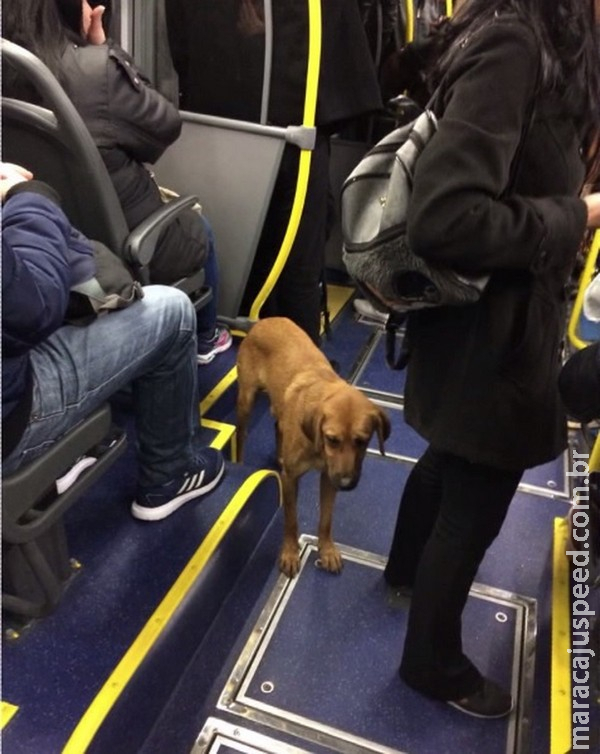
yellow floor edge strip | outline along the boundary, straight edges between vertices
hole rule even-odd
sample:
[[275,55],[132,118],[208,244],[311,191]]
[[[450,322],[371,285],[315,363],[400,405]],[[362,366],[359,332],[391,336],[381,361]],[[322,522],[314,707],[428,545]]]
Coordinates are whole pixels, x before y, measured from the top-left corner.
[[2,701],[0,711],[0,729],[4,729],[18,710],[18,706]]
[[563,518],[555,518],[554,523],[553,552],[552,616],[551,629],[551,696],[550,727],[551,733],[550,754],[566,754],[571,748],[571,666],[569,650],[570,646],[570,623],[569,562],[566,555],[568,547],[568,521]]
[[81,754],[85,752],[101,725],[134,674],[165,628],[176,609],[184,599],[237,516],[259,484],[269,477],[275,477],[279,484],[279,492],[281,496],[281,485],[279,476],[275,471],[262,470],[254,473],[246,479],[215,523],[160,604],[125,654],[88,708],[63,749],[63,754]]
[[327,299],[331,323],[335,319],[342,310],[348,301],[355,293],[355,288],[351,286],[328,284],[327,289]]
[[208,411],[228,388],[234,383],[237,377],[237,367],[234,366],[215,386],[200,402],[200,410],[201,416],[205,416]]

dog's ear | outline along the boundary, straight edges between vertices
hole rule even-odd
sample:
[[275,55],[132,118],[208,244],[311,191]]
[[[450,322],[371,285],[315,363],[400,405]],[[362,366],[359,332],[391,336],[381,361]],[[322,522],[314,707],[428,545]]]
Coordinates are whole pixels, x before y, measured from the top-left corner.
[[316,407],[310,411],[306,411],[302,419],[301,428],[306,437],[314,446],[316,452],[321,453],[323,446],[323,441],[321,429],[323,415],[320,407]]
[[374,416],[375,428],[377,432],[380,453],[385,457],[384,442],[389,438],[391,431],[391,426],[390,421],[386,413],[380,409],[378,409]]

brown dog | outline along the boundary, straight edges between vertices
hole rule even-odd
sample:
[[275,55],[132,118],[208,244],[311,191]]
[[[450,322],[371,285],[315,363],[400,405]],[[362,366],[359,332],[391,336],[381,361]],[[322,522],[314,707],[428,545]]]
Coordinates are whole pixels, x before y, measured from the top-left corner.
[[277,457],[281,467],[284,514],[284,538],[278,565],[287,576],[294,577],[299,569],[299,555],[297,513],[298,480],[309,468],[321,470],[320,489],[320,514],[318,539],[321,567],[332,572],[341,572],[342,560],[330,534],[336,490],[352,490],[359,481],[363,459],[373,432],[377,430],[380,452],[384,454],[383,444],[390,434],[390,423],[387,415],[358,390],[339,377],[333,370],[328,360],[304,332],[289,319],[272,317],[261,320],[255,324],[240,345],[237,361],[238,383],[237,416],[238,460],[242,460],[249,417],[257,391],[264,390],[268,393],[276,426]]

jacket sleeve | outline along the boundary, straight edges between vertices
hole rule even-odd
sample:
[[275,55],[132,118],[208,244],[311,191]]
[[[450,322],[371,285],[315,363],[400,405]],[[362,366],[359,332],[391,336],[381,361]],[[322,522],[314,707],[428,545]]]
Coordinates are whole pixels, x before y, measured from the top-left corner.
[[21,191],[8,198],[3,208],[2,227],[2,264],[3,350],[6,356],[16,356],[42,341],[62,325],[67,306],[72,275],[67,255],[71,233],[71,225],[58,205],[43,195],[29,191]]
[[430,261],[472,272],[488,272],[500,269],[520,269],[538,272],[547,267],[564,266],[566,258],[573,256],[583,236],[586,218],[585,204],[575,193],[533,197],[507,192],[511,180],[511,167],[519,146],[522,133],[530,117],[538,73],[538,46],[531,31],[514,21],[500,19],[468,39],[447,72],[440,89],[443,114],[439,121],[439,128],[420,157],[416,167],[412,197],[408,215],[408,238],[415,253]]
[[182,125],[179,112],[175,106],[151,86],[147,78],[139,71],[131,57],[117,45],[112,44],[109,48],[108,57],[108,102],[109,116],[118,146],[139,162],[153,163],[160,157],[167,147],[179,137]]

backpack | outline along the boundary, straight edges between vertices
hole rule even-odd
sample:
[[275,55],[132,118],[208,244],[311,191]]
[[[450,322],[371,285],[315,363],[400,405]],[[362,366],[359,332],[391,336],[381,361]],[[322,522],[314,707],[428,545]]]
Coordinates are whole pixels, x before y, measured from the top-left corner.
[[412,181],[417,159],[437,129],[437,118],[431,110],[427,109],[412,121],[394,130],[375,145],[361,160],[343,184],[341,192],[341,219],[343,243],[342,258],[348,272],[364,295],[380,311],[390,314],[405,313],[411,310],[448,305],[462,305],[477,302],[487,283],[489,275],[469,277],[448,269],[438,267],[413,254],[408,243],[406,228],[407,213],[412,191]]
[[101,242],[92,241],[96,269],[94,277],[72,287],[70,293],[65,319],[65,323],[80,326],[86,325],[97,317],[119,309],[125,308],[144,296],[143,286],[134,279],[131,273],[122,260]]

